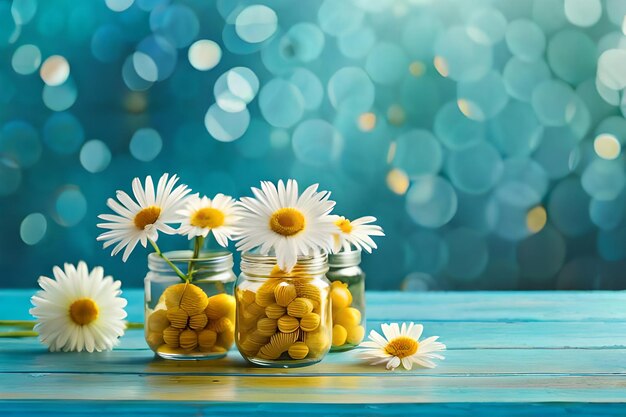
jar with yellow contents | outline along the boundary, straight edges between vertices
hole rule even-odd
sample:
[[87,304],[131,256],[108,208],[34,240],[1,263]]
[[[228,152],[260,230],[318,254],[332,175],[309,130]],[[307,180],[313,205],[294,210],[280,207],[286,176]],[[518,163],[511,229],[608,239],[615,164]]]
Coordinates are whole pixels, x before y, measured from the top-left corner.
[[328,269],[326,254],[311,256],[301,256],[292,271],[286,273],[276,267],[276,257],[247,253],[243,253],[241,263],[241,273],[236,283],[235,294],[237,305],[236,336],[236,344],[243,357],[248,361],[258,366],[287,368],[311,365],[322,360],[330,349],[332,333],[331,312],[329,296],[330,284],[325,275]]
[[182,281],[173,271],[169,264],[155,253],[148,255],[149,271],[144,281],[145,287],[145,335],[148,345],[158,356],[168,359],[217,359],[225,356],[234,343],[235,319],[235,298],[231,295],[236,277],[232,270],[233,258],[230,252],[203,252],[195,259],[191,251],[174,251],[165,254],[172,264],[187,275],[187,270],[193,270],[191,280]]
[[343,251],[329,255],[329,270],[326,277],[331,281],[332,318],[333,326],[331,351],[346,351],[354,348],[364,339],[366,326],[365,317],[365,275],[360,267],[361,255],[360,249],[350,251]]

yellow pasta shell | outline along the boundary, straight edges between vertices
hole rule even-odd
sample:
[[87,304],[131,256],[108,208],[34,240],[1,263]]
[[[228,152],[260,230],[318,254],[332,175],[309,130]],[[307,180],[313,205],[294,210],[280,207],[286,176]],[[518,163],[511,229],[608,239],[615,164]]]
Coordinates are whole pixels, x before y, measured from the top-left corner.
[[257,355],[256,356],[261,359],[275,360],[279,358],[281,355],[283,353],[273,348],[275,347],[268,344],[261,347]]
[[282,353],[288,350],[290,346],[294,344],[298,340],[299,332],[288,333],[278,332],[271,337],[268,343],[261,348],[260,353],[265,354],[263,355],[279,357]]
[[261,315],[265,312],[265,308],[255,303],[251,303],[246,309],[244,313],[244,317],[247,316],[253,318],[259,317]]
[[198,337],[196,332],[192,330],[188,329],[187,330],[183,330],[180,334],[179,342],[179,346],[183,349],[189,351],[195,349],[198,345]]
[[312,300],[314,303],[321,304],[322,300],[322,295],[321,291],[318,287],[313,284],[309,283],[310,280],[299,279],[294,281],[294,285],[296,286],[298,297],[306,298]]
[[189,317],[189,327],[195,330],[200,330],[204,328],[207,324],[208,322],[207,316],[203,313]]
[[261,334],[257,329],[249,334],[246,340],[248,340],[252,343],[260,345],[259,346],[267,343],[269,339],[270,338]]
[[233,321],[234,321],[235,309],[235,299],[230,295],[222,293],[209,297],[207,306],[205,312],[208,318],[214,320],[218,319],[222,317],[226,317]]
[[170,323],[167,317],[167,310],[162,309],[154,311],[149,317],[148,320],[148,330],[156,332],[162,332],[165,328],[169,327]]
[[168,346],[176,348],[179,347],[179,336],[181,332],[181,330],[173,327],[167,327],[163,332],[163,337],[164,341]]
[[217,339],[217,334],[214,330],[206,329],[198,332],[198,344],[201,350],[206,351],[210,350],[215,344]]
[[276,286],[282,282],[280,279],[267,279],[257,290],[255,299],[256,303],[264,307],[265,307],[275,302],[274,294],[274,290]]
[[316,313],[311,312],[303,316],[300,321],[300,327],[303,331],[307,332],[311,332],[317,329],[321,321],[320,316]]
[[260,318],[257,323],[257,329],[259,333],[265,336],[269,337],[273,335],[277,330],[278,325],[276,319],[266,318]]
[[347,333],[347,337],[346,339],[347,343],[358,345],[363,339],[365,334],[365,330],[363,326],[355,326],[353,327],[348,329]]
[[288,352],[289,356],[292,358],[297,360],[305,358],[308,354],[309,353],[309,349],[307,345],[303,342],[296,342],[291,346],[289,347]]
[[173,307],[167,310],[167,318],[170,322],[171,326],[176,328],[183,329],[187,327],[187,323],[189,318],[187,312],[177,307]]
[[277,304],[281,306],[286,307],[297,297],[296,287],[290,283],[284,282],[279,283],[274,289],[274,296]]
[[233,345],[235,336],[234,335],[234,331],[232,330],[227,330],[218,335],[216,343],[216,346],[220,346],[226,349],[227,351]]
[[354,327],[360,324],[361,320],[361,314],[359,310],[355,308],[351,307],[347,307],[336,311],[333,315],[333,321],[335,324],[339,324],[346,328]]
[[198,314],[204,311],[208,304],[208,298],[204,291],[199,287],[193,284],[187,282],[187,283],[176,284],[167,288],[164,293],[166,305],[168,309],[172,309],[174,307],[179,307],[184,310],[190,315]]
[[297,318],[287,315],[285,315],[279,318],[277,322],[277,326],[280,331],[284,333],[290,333],[294,332],[299,329],[300,323]]
[[270,305],[265,308],[265,315],[269,318],[273,319],[277,319],[283,316],[286,312],[286,308],[277,304],[278,303],[275,303]]
[[313,311],[313,302],[306,298],[296,298],[288,305],[287,310],[288,315],[294,317],[300,318],[309,313]]
[[250,290],[242,290],[244,291],[239,290],[238,293],[238,297],[239,301],[243,303],[244,305],[248,305],[254,302],[256,297],[256,293]]

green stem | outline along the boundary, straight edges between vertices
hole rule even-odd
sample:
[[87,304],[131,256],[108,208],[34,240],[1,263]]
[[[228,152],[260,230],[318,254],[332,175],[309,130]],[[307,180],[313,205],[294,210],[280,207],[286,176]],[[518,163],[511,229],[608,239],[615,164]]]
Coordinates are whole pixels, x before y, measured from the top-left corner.
[[[8,331],[0,332],[0,338],[25,337],[37,337],[38,333],[33,330],[18,330],[14,331]],[[32,328],[36,323],[35,321],[26,321],[4,320],[0,320],[0,326],[28,327]],[[126,322],[126,330],[137,329],[143,329],[144,324],[140,322]]]
[[169,265],[182,281],[186,282],[189,280],[187,276],[175,265],[163,254],[158,246],[155,242],[150,239],[148,239],[148,240],[153,247],[158,256],[160,257]]
[[0,320],[0,326],[15,327],[21,327],[25,328],[32,329],[32,328],[36,322],[35,321],[23,320]]
[[202,236],[197,236],[194,240],[194,247],[192,259],[189,261],[188,268],[188,280],[191,282],[193,278],[194,271],[193,266],[194,268],[195,261],[198,257],[200,253],[200,251],[204,243],[204,239],[206,239]]
[[35,331],[29,330],[25,330],[21,331],[16,331],[0,332],[0,338],[4,338],[23,337],[37,337],[38,335],[39,334]]

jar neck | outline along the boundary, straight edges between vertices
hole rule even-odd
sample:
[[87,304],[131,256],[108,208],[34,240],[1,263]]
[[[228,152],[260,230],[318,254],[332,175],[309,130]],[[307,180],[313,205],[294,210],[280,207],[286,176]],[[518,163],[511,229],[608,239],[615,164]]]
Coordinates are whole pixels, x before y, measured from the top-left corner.
[[322,253],[310,256],[298,256],[298,262],[290,272],[282,271],[277,265],[277,260],[275,256],[269,255],[263,255],[255,253],[243,252],[241,259],[241,272],[247,275],[260,278],[299,277],[309,277],[319,275],[324,275],[328,270],[328,257],[326,253]]
[[355,249],[350,251],[342,251],[328,256],[328,260],[329,268],[332,270],[358,266],[361,261],[361,249]]
[[[205,279],[218,274],[228,271],[232,271],[234,263],[232,253],[225,251],[201,251],[197,258],[193,258],[193,251],[189,250],[174,251],[166,252],[163,254],[184,273],[187,274],[190,262],[193,262],[194,275],[194,279]],[[148,254],[148,267],[150,272],[158,274],[169,275],[174,274],[174,272],[169,264],[155,253]]]

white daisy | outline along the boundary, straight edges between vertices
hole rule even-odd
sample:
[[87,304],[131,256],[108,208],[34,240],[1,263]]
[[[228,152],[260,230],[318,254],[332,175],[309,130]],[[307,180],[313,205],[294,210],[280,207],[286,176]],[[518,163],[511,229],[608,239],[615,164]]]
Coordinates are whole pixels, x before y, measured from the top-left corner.
[[118,215],[104,214],[97,216],[109,223],[98,223],[98,227],[110,230],[98,236],[97,241],[105,240],[104,248],[117,244],[112,251],[112,257],[125,248],[122,261],[126,261],[139,241],[146,248],[148,240],[155,242],[158,238],[159,231],[169,234],[175,234],[176,230],[167,224],[176,222],[179,218],[176,211],[182,208],[185,202],[185,196],[191,191],[185,184],[174,187],[179,178],[175,175],[163,174],[159,180],[155,193],[153,182],[151,176],[147,176],[144,189],[139,178],[135,178],[132,183],[132,188],[135,200],[123,191],[117,191],[117,201],[108,198],[107,205]]
[[287,273],[296,265],[298,255],[313,255],[332,248],[332,235],[335,229],[333,218],[329,215],[336,202],[329,200],[330,193],[326,191],[317,192],[318,184],[312,185],[299,196],[297,181],[289,179],[286,185],[280,180],[277,187],[270,182],[261,182],[261,190],[252,187],[255,198],[241,198],[240,204],[243,208],[239,225],[240,233],[236,247],[243,252],[258,248],[259,252],[266,255],[273,251],[276,256],[278,266]]
[[374,360],[371,364],[376,365],[385,363],[387,369],[393,370],[402,364],[405,369],[410,370],[414,363],[427,368],[433,368],[437,365],[431,359],[444,359],[443,355],[435,353],[446,349],[445,345],[437,341],[438,335],[419,341],[423,331],[423,325],[411,323],[404,323],[399,327],[398,323],[386,324],[381,325],[384,337],[377,332],[372,330],[369,335],[370,341],[361,343],[360,347],[364,348],[362,354],[364,358]]
[[337,253],[342,249],[347,252],[352,250],[351,245],[353,245],[358,249],[363,249],[371,254],[372,249],[376,249],[377,246],[370,236],[385,236],[381,226],[370,224],[376,221],[376,217],[368,216],[362,217],[351,221],[342,216],[335,216],[335,224],[336,228],[334,236],[334,240],[333,253]]
[[76,266],[66,263],[63,270],[55,265],[53,272],[56,280],[43,276],[39,278],[38,283],[42,289],[31,298],[31,303],[35,306],[28,311],[38,320],[34,328],[39,334],[40,341],[48,346],[51,351],[80,351],[85,350],[89,352],[109,350],[118,343],[118,338],[124,334],[126,313],[124,309],[128,301],[120,297],[121,281],[114,281],[111,276],[103,277],[103,267],[96,267],[89,273],[86,263],[82,261]]
[[182,217],[180,226],[178,230],[178,234],[187,235],[190,240],[197,236],[207,237],[212,232],[218,244],[224,247],[228,247],[228,243],[236,232],[236,224],[239,219],[237,203],[232,197],[219,193],[212,200],[205,196],[201,198],[196,194],[189,197],[186,202],[185,208],[176,212]]

